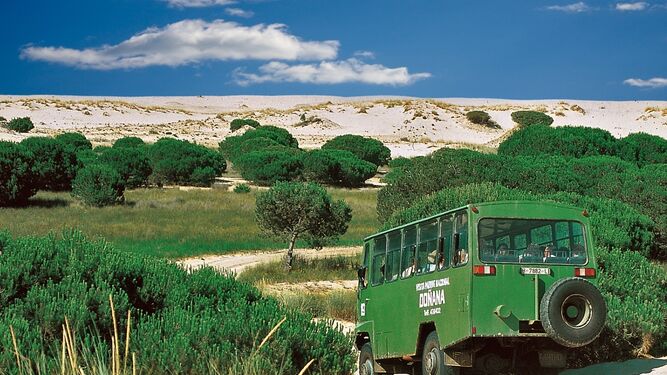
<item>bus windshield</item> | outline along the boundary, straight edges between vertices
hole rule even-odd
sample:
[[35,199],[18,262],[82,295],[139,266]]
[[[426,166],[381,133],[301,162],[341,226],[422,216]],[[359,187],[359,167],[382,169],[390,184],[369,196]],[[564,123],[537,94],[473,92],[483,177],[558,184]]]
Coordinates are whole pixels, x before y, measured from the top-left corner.
[[531,219],[486,218],[479,221],[479,255],[482,262],[549,264],[572,264],[581,265],[587,263],[587,256],[583,225],[575,221],[535,220]]

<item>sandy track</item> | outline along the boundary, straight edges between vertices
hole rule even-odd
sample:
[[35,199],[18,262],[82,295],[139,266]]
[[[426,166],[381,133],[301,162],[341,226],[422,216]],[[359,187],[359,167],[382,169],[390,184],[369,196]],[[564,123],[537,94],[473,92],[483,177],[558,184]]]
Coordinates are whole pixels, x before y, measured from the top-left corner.
[[[276,251],[266,251],[248,252],[219,255],[212,255],[200,257],[188,258],[178,260],[177,264],[190,269],[196,269],[209,266],[224,272],[230,272],[238,274],[250,267],[263,263],[271,262],[279,260],[286,254],[286,250],[278,250]],[[341,255],[355,255],[360,254],[362,250],[361,246],[353,247],[326,247],[320,250],[308,249],[299,249],[295,250],[295,255],[307,258],[320,258]]]

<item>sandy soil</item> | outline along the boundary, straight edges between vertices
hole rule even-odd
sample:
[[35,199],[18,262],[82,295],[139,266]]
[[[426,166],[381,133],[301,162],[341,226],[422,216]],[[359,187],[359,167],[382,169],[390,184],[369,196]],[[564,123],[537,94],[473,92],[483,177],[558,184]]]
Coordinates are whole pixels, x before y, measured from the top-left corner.
[[[37,127],[26,135],[0,129],[0,140],[18,141],[29,135],[53,135],[68,131],[82,132],[96,144],[111,144],[115,139],[129,135],[138,136],[149,142],[165,137],[175,137],[213,146],[230,134],[229,123],[235,118],[253,118],[264,124],[272,124],[286,128],[296,137],[303,148],[317,148],[330,138],[347,133],[369,136],[382,140],[392,149],[393,156],[408,156],[425,155],[438,148],[449,145],[455,147],[495,146],[498,139],[515,126],[510,115],[515,110],[536,110],[545,112],[554,118],[554,126],[581,125],[605,129],[618,138],[638,131],[667,137],[667,102],[651,101],[625,101],[539,100],[468,99],[462,98],[426,99],[390,97],[265,96],[185,97],[82,97],[60,96],[0,96],[0,116],[7,118],[30,116]],[[471,110],[485,110],[500,125],[500,129],[491,129],[468,122],[464,114]]]

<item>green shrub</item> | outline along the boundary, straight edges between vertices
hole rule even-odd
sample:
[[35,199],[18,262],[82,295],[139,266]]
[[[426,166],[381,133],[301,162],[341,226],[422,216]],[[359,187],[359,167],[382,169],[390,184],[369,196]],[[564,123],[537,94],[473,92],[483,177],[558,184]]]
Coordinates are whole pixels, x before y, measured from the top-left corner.
[[553,123],[553,118],[546,114],[541,112],[533,111],[516,111],[511,114],[512,120],[520,126],[518,127],[527,127],[537,125],[543,125],[548,126]]
[[351,152],[333,149],[312,150],[303,156],[303,176],[304,180],[334,185],[349,187],[358,187],[363,185],[366,180],[374,176],[377,169],[376,165],[360,159]]
[[[62,327],[66,317],[79,345],[84,348],[79,357],[81,362],[97,359],[110,369],[110,352],[113,327],[109,297],[112,296],[117,319],[121,358],[125,350],[128,311],[132,318],[128,351],[136,354],[137,373],[205,374],[216,373],[275,374],[279,375],[296,374],[310,359],[316,359],[311,368],[312,373],[337,375],[350,374],[355,360],[350,339],[324,322],[314,323],[311,315],[283,307],[276,300],[262,296],[255,288],[208,268],[186,271],[169,261],[116,251],[104,242],[89,242],[76,233],[67,233],[62,240],[52,236],[44,238],[21,238],[8,241],[0,257],[0,347],[0,369],[16,369],[16,357],[9,328],[13,329],[21,355],[37,362],[45,374],[60,373]],[[283,317],[287,318],[261,349],[257,350],[260,342]],[[88,359],[85,349],[92,348]],[[242,370],[256,366],[246,373]]]
[[151,162],[152,171],[151,181],[159,185],[168,184],[182,184],[209,185],[215,177],[226,171],[226,163],[221,154],[205,147],[188,142],[169,138],[162,138],[148,148],[148,156]]
[[563,156],[576,157],[603,155],[615,155],[616,140],[607,130],[583,127],[561,127],[553,128],[543,125],[539,125],[520,129],[513,133],[499,145],[498,154],[518,156],[559,155]]
[[21,145],[10,142],[0,141],[0,206],[4,207],[9,206],[19,206],[27,204],[28,199],[36,193],[37,189],[37,179],[33,172],[33,155]]
[[250,119],[237,119],[239,118],[232,120],[230,124],[230,130],[233,132],[243,127],[244,126],[249,126],[253,128],[256,128],[260,126],[260,123],[254,120]]
[[[299,178],[302,174],[303,166],[300,155],[286,150],[277,149],[277,150],[254,151],[243,155],[236,159],[234,166],[241,174],[244,179],[260,185],[270,186],[279,181],[292,181]],[[283,145],[281,148],[286,149]]]
[[124,191],[125,187],[121,177],[115,169],[110,166],[98,164],[98,165],[93,164],[80,170],[72,183],[72,195],[76,197],[88,206],[100,207],[120,203],[124,201]]
[[484,111],[471,111],[466,113],[466,118],[472,123],[492,128],[497,129],[502,128],[494,121],[493,121],[488,113]]
[[389,161],[391,157],[391,151],[381,142],[377,140],[356,135],[347,134],[345,135],[338,136],[326,142],[322,147],[322,149],[329,149],[342,150],[351,152],[361,159],[374,164],[377,166],[386,165]]
[[77,152],[85,150],[92,150],[92,145],[90,141],[83,135],[79,133],[73,132],[68,133],[63,133],[55,136],[55,139],[63,143],[66,148],[73,150]]
[[276,144],[291,148],[298,149],[298,142],[287,130],[273,126],[261,126],[257,128],[249,130],[239,136],[234,136],[228,137],[219,143],[220,152],[229,160],[234,161],[240,156],[245,154],[244,150],[249,150],[245,152],[251,152],[259,149],[253,148],[251,140],[256,140],[264,146],[269,146],[267,139],[272,141]]
[[236,193],[249,193],[251,190],[250,186],[244,183],[243,183],[236,185],[233,190]]
[[38,189],[42,189],[54,191],[63,191],[71,189],[71,183],[77,172],[79,166],[76,155],[74,151],[66,147],[56,139],[44,137],[30,137],[22,140],[21,145],[32,154],[33,162],[32,166],[33,172],[36,178],[35,182]]
[[144,141],[141,138],[137,137],[130,136],[126,136],[118,139],[115,141],[112,147],[115,148],[137,148],[141,147],[145,145]]
[[7,129],[22,133],[28,132],[34,128],[33,123],[29,117],[25,117],[21,118],[15,118],[8,122],[5,126]]
[[617,156],[625,160],[633,162],[640,166],[651,164],[667,163],[667,140],[661,137],[642,133],[633,133],[617,141]]
[[114,144],[114,148],[106,149],[100,153],[96,160],[98,163],[107,164],[116,170],[119,174],[124,184],[128,188],[135,188],[148,185],[148,179],[152,172],[149,160],[145,153],[140,149],[128,147],[116,147]]

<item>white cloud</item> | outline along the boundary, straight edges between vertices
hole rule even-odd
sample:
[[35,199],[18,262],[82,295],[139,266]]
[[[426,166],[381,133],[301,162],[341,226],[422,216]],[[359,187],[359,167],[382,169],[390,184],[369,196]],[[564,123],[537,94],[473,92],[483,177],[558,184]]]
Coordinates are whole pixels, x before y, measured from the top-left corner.
[[431,77],[431,73],[423,73],[409,74],[407,67],[389,68],[379,64],[367,64],[354,58],[338,61],[324,61],[317,64],[305,64],[291,65],[281,62],[274,61],[261,66],[258,74],[246,73],[238,68],[234,73],[235,82],[240,85],[245,86],[252,84],[268,82],[293,82],[319,84],[363,83],[381,85],[407,85],[419,80]]
[[353,55],[360,58],[364,58],[373,59],[375,58],[375,54],[373,52],[369,51],[355,51]]
[[226,8],[225,11],[228,15],[233,16],[245,18],[250,18],[254,16],[254,12],[237,8]]
[[548,6],[545,8],[549,10],[560,11],[570,13],[580,13],[590,11],[594,9],[583,2],[578,2],[573,4],[563,5],[556,5]]
[[287,32],[285,25],[278,24],[243,26],[236,23],[219,20],[208,22],[201,20],[185,20],[159,28],[150,28],[116,45],[104,45],[96,48],[76,49],[61,47],[48,47],[28,46],[21,51],[21,57],[26,59],[51,62],[86,69],[104,70],[141,68],[151,66],[179,66],[209,60],[242,60],[246,59],[267,60],[327,60],[336,58],[339,46],[339,41],[303,41]]
[[641,11],[646,9],[649,5],[649,3],[645,2],[635,2],[631,3],[617,3],[615,7],[616,10],[623,11]]
[[216,6],[227,5],[231,4],[235,2],[234,0],[161,0],[167,2],[170,6],[182,8],[191,7],[205,7]]
[[655,77],[647,80],[634,78],[624,80],[624,84],[636,87],[651,88],[658,88],[667,87],[667,78]]

